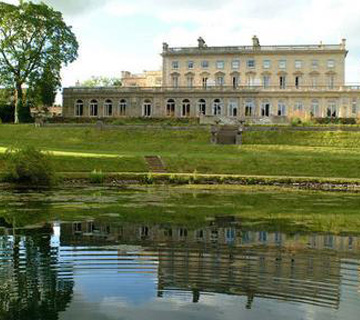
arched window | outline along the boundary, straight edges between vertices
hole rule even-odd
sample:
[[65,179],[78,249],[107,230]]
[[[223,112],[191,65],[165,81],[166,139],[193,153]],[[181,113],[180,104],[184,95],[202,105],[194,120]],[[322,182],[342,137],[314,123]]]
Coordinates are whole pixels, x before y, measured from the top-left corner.
[[105,99],[104,108],[104,116],[107,117],[112,116],[113,112],[113,105],[112,100],[108,99],[106,101]]
[[252,100],[247,100],[245,103],[245,116],[248,116],[249,117],[254,115],[254,107],[255,109],[254,101]]
[[126,115],[127,101],[128,100],[123,99],[121,101],[120,99],[119,108],[119,115],[122,116]]
[[98,116],[98,101],[94,99],[90,101],[90,115],[91,117],[95,117]]
[[220,116],[222,113],[222,103],[220,99],[214,99],[213,104],[213,115],[216,116]]
[[334,101],[330,101],[328,102],[327,113],[327,117],[332,118],[336,118],[337,116],[337,109],[336,102]]
[[184,99],[182,103],[182,117],[190,117],[190,111],[191,105],[189,100],[188,99]]
[[75,106],[75,116],[79,117],[83,116],[84,106],[83,100],[80,100],[80,99],[76,101]]
[[146,117],[151,117],[152,111],[152,103],[150,99],[146,99],[145,101],[144,99],[143,108],[143,116]]
[[206,115],[206,101],[204,99],[200,99],[198,102],[198,107],[199,115]]
[[174,99],[169,99],[167,100],[166,109],[166,116],[170,117],[174,117],[175,115],[175,103]]
[[238,115],[238,101],[235,99],[230,99],[229,104],[229,116],[232,117],[237,117]]
[[265,117],[269,117],[270,116],[270,112],[271,106],[270,102],[266,101],[264,101],[261,105],[261,116]]
[[277,115],[280,116],[285,116],[286,114],[286,106],[285,102],[281,101],[279,101],[278,104],[278,110]]
[[315,100],[312,100],[310,110],[310,116],[313,117],[318,117],[319,115],[319,101],[317,99],[313,99]]

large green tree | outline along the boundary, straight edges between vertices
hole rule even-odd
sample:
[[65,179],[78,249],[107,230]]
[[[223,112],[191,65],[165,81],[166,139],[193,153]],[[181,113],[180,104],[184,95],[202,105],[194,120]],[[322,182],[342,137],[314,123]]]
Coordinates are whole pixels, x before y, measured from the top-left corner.
[[41,79],[46,72],[46,68],[51,67],[50,71],[55,79],[60,79],[60,71],[62,66],[72,62],[77,58],[78,47],[78,43],[75,36],[70,27],[66,25],[60,12],[55,11],[44,3],[36,4],[29,2],[20,1],[18,6],[0,2],[0,83],[13,86],[16,93],[15,123],[24,121],[29,111],[29,105],[26,101],[26,96],[23,91],[25,86],[30,87],[41,82]]

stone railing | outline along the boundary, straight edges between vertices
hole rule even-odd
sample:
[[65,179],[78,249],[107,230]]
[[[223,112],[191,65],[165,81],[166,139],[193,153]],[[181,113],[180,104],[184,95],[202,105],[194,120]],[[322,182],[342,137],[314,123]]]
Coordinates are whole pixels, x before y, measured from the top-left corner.
[[335,87],[323,86],[318,86],[314,87],[310,86],[286,86],[284,89],[279,86],[260,86],[256,85],[235,86],[237,87],[229,86],[185,87],[72,87],[63,89],[65,94],[79,94],[91,92],[92,93],[110,93],[114,94],[119,93],[142,93],[146,92],[151,93],[176,92],[250,92],[315,92],[354,92],[360,91],[360,84],[351,84],[353,85],[333,86]]
[[168,48],[163,51],[163,55],[170,54],[217,54],[222,53],[255,52],[265,52],[288,51],[306,51],[304,52],[313,51],[338,51],[345,50],[344,46],[340,44],[320,44],[316,45],[280,45],[254,46],[222,46],[200,47],[178,47]]

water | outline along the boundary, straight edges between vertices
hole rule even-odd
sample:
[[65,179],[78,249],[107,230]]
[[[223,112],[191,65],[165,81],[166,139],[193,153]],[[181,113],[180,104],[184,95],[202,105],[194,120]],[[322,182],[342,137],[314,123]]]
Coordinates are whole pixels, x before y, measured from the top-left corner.
[[[132,190],[81,189],[50,192],[4,192],[0,199],[0,319],[175,319],[358,319],[360,312],[360,233],[352,232],[334,233],[317,231],[296,221],[291,225],[279,221],[277,229],[274,221],[250,220],[246,214],[236,213],[240,208],[233,199],[244,196],[253,203],[250,210],[258,212],[264,203],[255,204],[258,194],[267,199],[264,207],[269,207],[268,192],[228,191],[220,195],[218,191],[153,189],[149,190]],[[327,194],[290,194],[275,192],[270,198],[295,202],[298,196],[303,203],[311,198],[327,197]],[[228,205],[232,207],[232,215],[209,214],[209,198],[219,200],[218,209],[226,212]],[[198,218],[188,224],[180,207],[190,205],[198,214]],[[357,195],[343,195],[348,201],[357,201]],[[172,223],[163,217],[164,212],[171,212]],[[144,208],[153,214],[145,218]],[[128,209],[135,214],[131,218],[127,213]]]

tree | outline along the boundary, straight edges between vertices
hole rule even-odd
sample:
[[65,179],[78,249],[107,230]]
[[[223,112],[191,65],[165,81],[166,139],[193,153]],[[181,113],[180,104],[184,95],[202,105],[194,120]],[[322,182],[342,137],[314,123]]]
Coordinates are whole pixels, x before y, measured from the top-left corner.
[[89,79],[86,80],[80,84],[81,86],[88,87],[120,87],[122,84],[121,79],[117,78],[111,78],[102,76],[98,77],[97,77],[94,76]]
[[22,114],[29,113],[29,106],[23,93],[23,89],[25,85],[31,87],[38,83],[46,72],[46,68],[50,68],[54,79],[60,79],[60,71],[62,66],[72,62],[77,58],[78,47],[78,43],[75,36],[70,27],[66,25],[60,12],[55,11],[44,3],[36,4],[29,2],[20,1],[18,6],[0,2],[0,81],[4,84],[10,84],[14,87],[16,94],[15,119],[15,123],[22,122]]
[[41,106],[45,108],[52,106],[54,104],[57,92],[61,86],[61,80],[58,75],[53,73],[52,66],[46,65],[40,78],[35,80],[34,81],[30,80],[31,85],[28,89],[27,96],[27,100],[30,101],[30,104],[36,106]]

